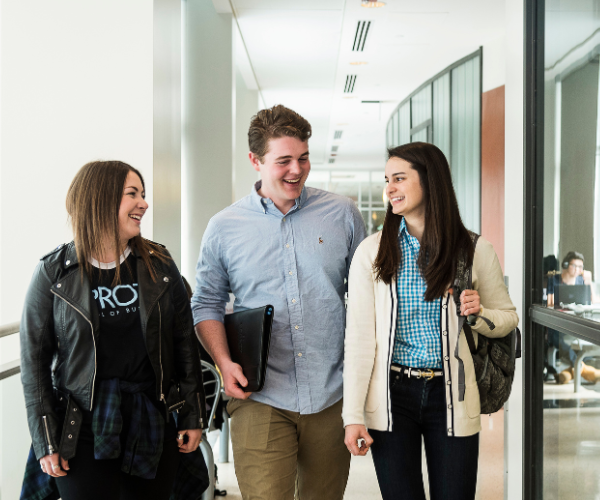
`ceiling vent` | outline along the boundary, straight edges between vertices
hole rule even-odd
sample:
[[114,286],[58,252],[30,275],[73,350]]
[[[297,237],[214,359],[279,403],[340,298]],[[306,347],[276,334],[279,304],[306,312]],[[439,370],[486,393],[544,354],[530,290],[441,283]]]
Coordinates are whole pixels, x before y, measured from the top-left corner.
[[371,21],[358,21],[352,51],[364,51],[365,44],[371,23]]
[[344,91],[344,93],[353,93],[357,76],[355,75],[347,75],[346,80]]
[[343,131],[341,130],[336,130],[334,133],[334,139],[336,140],[341,139]]
[[334,145],[333,147],[332,145],[332,152],[334,153],[338,151],[339,147],[338,145]]
[[328,161],[329,164],[331,164],[335,163],[335,159],[334,158],[330,158]]

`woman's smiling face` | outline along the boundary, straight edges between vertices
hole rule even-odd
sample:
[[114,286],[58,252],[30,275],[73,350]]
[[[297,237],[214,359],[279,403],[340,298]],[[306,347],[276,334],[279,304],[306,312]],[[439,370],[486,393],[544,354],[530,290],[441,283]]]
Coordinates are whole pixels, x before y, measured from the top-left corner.
[[140,235],[140,227],[142,218],[149,205],[145,200],[145,192],[140,178],[135,172],[130,171],[125,181],[122,199],[119,211],[119,236],[121,241],[125,246],[131,238]]
[[412,168],[411,164],[405,160],[393,157],[388,160],[385,168],[386,192],[388,198],[392,206],[392,210],[394,214],[401,215],[408,218],[423,218],[425,214],[425,199],[418,172]]

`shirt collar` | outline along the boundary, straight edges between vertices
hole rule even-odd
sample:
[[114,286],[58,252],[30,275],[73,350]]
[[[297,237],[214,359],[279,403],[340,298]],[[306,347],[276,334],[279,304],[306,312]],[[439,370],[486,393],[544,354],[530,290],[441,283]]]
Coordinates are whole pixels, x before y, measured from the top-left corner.
[[[281,214],[270,198],[264,198],[257,193],[261,189],[262,183],[261,179],[254,184],[251,195],[252,199],[252,203],[264,213]],[[288,214],[300,209],[304,204],[307,198],[306,186],[304,186],[299,197],[295,201],[295,205],[289,210]]]
[[405,219],[406,218],[402,217],[399,231],[399,235],[402,236],[403,236],[409,233],[408,232],[406,226]]
[[399,239],[403,239],[416,249],[420,249],[420,244],[416,237],[412,236],[408,231],[406,225],[404,216],[402,218],[399,231]]

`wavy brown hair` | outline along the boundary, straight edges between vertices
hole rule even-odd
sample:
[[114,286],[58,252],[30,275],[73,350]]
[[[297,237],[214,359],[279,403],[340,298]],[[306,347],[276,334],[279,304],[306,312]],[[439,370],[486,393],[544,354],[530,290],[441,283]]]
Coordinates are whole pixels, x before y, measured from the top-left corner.
[[[447,159],[439,148],[431,144],[420,142],[416,142],[396,147],[388,150],[388,159],[397,158],[407,161],[418,173],[425,206],[425,225],[418,260],[418,264],[427,285],[425,300],[430,301],[440,298],[453,283],[459,256],[464,255],[467,265],[472,265],[474,250],[471,238],[461,219]],[[402,216],[393,213],[392,204],[388,204],[377,255],[373,267],[377,279],[390,285],[398,271],[402,257],[398,237]]]
[[305,143],[311,137],[312,131],[310,123],[300,115],[294,111],[282,105],[276,105],[271,108],[262,110],[252,117],[248,135],[250,151],[255,154],[262,163],[268,151],[268,143],[270,139],[284,137],[294,137]]
[[[111,241],[118,256],[126,249],[121,247],[119,233],[119,211],[125,184],[129,171],[138,175],[145,190],[144,179],[138,170],[121,161],[95,161],[86,164],[76,174],[67,192],[66,205],[73,232],[76,251],[81,269],[91,273],[92,267],[89,258],[104,255],[107,240]],[[151,260],[150,251],[161,260],[165,260],[169,257],[162,247],[138,235],[129,241],[129,246],[140,254],[152,277],[156,282],[156,275]],[[120,266],[116,266],[116,270],[113,285],[120,284]]]

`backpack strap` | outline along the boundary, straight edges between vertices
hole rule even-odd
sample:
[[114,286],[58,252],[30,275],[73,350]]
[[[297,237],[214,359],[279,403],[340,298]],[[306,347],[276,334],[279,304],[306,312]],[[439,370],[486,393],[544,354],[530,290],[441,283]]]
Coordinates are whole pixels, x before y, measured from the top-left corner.
[[[457,263],[457,267],[453,287],[453,298],[455,303],[458,320],[458,335],[454,355],[458,362],[458,383],[459,401],[464,401],[464,397],[466,389],[464,363],[459,354],[459,341],[461,332],[464,328],[467,341],[471,352],[475,352],[475,345],[473,336],[469,325],[465,323],[466,318],[460,314],[460,296],[463,290],[471,289],[472,285],[472,263],[468,266],[462,254]],[[470,231],[469,232],[473,245],[474,250],[480,235]]]

